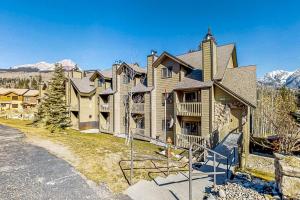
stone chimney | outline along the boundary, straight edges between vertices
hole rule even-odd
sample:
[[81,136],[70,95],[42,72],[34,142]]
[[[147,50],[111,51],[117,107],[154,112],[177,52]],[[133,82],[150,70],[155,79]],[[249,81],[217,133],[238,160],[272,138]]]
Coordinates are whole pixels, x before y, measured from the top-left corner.
[[148,87],[154,86],[154,70],[152,66],[152,65],[157,58],[157,52],[155,50],[151,50],[151,54],[147,56],[147,86],[150,86]]
[[202,66],[203,64],[202,79],[204,81],[208,81],[212,80],[217,71],[217,45],[214,37],[212,34],[210,29],[208,29],[208,31],[203,40],[201,44],[202,54]]

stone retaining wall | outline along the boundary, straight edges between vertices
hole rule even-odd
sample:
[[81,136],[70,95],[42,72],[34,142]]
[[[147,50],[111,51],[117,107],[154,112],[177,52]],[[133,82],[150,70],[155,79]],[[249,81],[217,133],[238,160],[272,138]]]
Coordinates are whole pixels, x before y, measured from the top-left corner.
[[275,169],[276,181],[278,185],[279,190],[282,194],[284,198],[293,199],[300,199],[300,157],[292,156],[284,156],[280,154],[275,154]]

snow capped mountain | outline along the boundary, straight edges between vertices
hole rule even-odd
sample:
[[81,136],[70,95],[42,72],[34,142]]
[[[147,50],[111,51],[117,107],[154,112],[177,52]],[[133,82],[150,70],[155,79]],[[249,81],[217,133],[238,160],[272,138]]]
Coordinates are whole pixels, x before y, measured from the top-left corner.
[[[11,67],[11,69],[16,69],[29,68],[36,69],[40,71],[53,71],[55,67],[55,63],[50,63],[44,62],[46,61],[42,61],[37,63],[31,64],[27,64],[19,65]],[[69,70],[73,69],[77,67],[75,62],[69,59],[63,59],[63,60],[56,62],[57,63],[61,63],[65,70]]]
[[294,72],[292,72],[281,70],[277,70],[270,72],[266,73],[263,78],[259,79],[258,82],[263,84],[265,85],[277,87],[285,86],[291,88],[296,88],[300,87],[300,69],[299,69]]

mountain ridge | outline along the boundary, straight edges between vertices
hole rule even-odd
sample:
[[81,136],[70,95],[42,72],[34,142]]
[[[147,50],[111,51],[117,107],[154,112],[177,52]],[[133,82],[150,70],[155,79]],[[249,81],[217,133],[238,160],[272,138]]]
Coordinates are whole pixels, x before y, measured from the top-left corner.
[[[66,70],[71,70],[79,67],[77,65],[73,60],[69,59],[64,59],[54,63],[50,63],[43,61],[31,64],[23,64],[10,67],[7,69],[6,70],[19,71],[23,69],[26,71],[32,69],[35,71],[53,71],[55,67],[55,64],[58,63],[62,65],[65,71]],[[4,70],[6,69],[2,69]]]
[[280,70],[276,70],[266,73],[262,78],[258,79],[258,82],[261,84],[274,87],[280,87],[284,86],[290,88],[295,89],[300,87],[300,68],[296,70],[291,72],[291,71]]

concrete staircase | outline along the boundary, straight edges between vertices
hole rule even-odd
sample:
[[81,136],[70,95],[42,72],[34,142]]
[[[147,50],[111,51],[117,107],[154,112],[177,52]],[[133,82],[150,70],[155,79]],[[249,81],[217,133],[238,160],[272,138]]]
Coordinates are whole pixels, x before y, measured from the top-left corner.
[[[158,177],[151,181],[142,180],[128,188],[128,189],[124,192],[134,200],[189,200],[189,189],[188,172],[184,172],[176,174],[172,174],[166,177]],[[205,192],[208,192],[210,187],[213,185],[213,175],[208,175],[203,173],[213,173],[213,154],[210,152],[208,152],[207,160],[203,163],[193,163],[193,173],[198,173],[193,176],[192,187],[192,191],[193,200],[203,199]],[[240,136],[240,134],[231,133],[213,150],[221,155],[228,156],[231,154],[233,148],[236,146]],[[220,174],[216,175],[217,179],[216,184],[222,184],[226,181],[227,177],[227,159],[221,158],[216,157],[216,164],[217,162],[216,171],[219,172],[225,172],[224,174]]]

